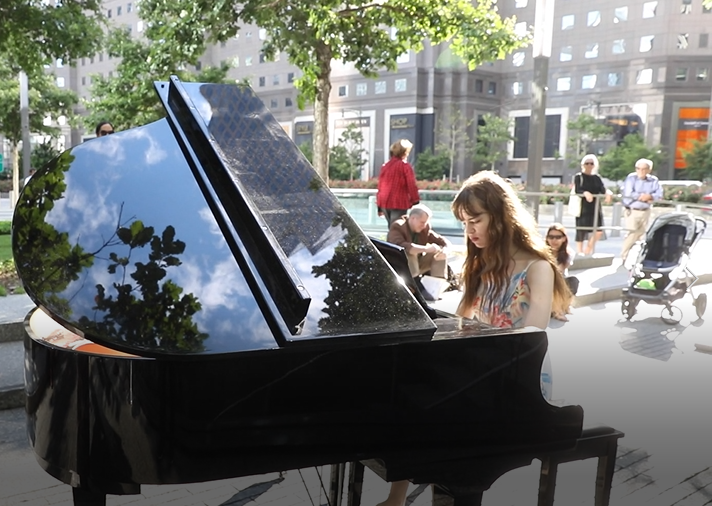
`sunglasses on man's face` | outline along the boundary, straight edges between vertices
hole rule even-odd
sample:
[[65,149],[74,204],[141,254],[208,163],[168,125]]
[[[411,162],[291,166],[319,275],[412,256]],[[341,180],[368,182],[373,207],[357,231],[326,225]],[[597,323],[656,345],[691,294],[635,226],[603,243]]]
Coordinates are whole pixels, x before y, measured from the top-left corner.
[[112,130],[100,130],[99,132],[99,136],[104,136],[115,133],[114,132],[113,128]]
[[564,236],[562,235],[547,235],[547,239],[554,240],[560,240],[564,238]]

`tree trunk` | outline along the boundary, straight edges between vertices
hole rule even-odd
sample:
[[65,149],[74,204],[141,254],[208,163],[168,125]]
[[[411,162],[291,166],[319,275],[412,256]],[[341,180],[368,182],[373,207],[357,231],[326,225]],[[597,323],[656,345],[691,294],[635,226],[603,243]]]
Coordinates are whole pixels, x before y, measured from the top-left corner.
[[313,167],[328,185],[329,179],[328,173],[329,159],[328,116],[328,107],[331,88],[330,78],[332,53],[330,48],[325,43],[319,43],[316,50],[319,68],[319,72],[316,82],[317,91],[314,106],[314,127],[313,150]]
[[13,143],[11,147],[12,151],[13,174],[12,179],[12,190],[11,207],[14,208],[18,200],[20,187],[19,186],[19,177],[20,173],[19,160],[19,156],[18,143]]
[[450,133],[450,160],[449,181],[451,182],[453,181],[454,163],[455,157],[456,141],[455,136],[456,134],[455,127],[453,126]]

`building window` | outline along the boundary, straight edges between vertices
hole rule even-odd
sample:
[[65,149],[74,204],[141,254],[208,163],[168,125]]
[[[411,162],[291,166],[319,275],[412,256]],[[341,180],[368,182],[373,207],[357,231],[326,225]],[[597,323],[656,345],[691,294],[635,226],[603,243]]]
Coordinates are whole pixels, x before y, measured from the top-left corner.
[[394,83],[394,88],[395,92],[405,92],[407,89],[407,79],[403,78],[399,79],[396,79]]
[[260,40],[265,40],[266,38],[266,29],[259,29],[258,34],[259,41]]
[[137,20],[137,33],[142,33],[144,28],[144,24],[143,20],[139,20],[138,22]]
[[475,92],[478,93],[483,93],[484,89],[484,83],[482,79],[476,79],[475,82]]
[[363,96],[367,95],[367,83],[357,83],[356,86],[356,95],[359,96]]
[[278,107],[278,100],[276,99],[271,99],[270,102],[270,108],[273,109]]
[[528,2],[528,0],[515,0],[515,8],[523,8],[527,6]]
[[103,53],[99,53],[98,58],[100,63],[101,62],[103,61]]
[[648,35],[650,36],[645,36],[641,37],[639,49],[640,52],[648,52],[652,50],[653,46],[654,36],[652,35]]
[[410,60],[410,51],[407,51],[397,57],[396,62],[399,63],[408,63]]
[[200,71],[202,68],[202,63],[201,61],[197,61],[195,65],[195,69],[196,71]]
[[702,9],[703,14],[707,14],[712,13],[712,5],[706,6],[708,5],[703,5],[703,11]]
[[[240,64],[240,58],[239,56],[235,56],[232,60],[232,64],[234,68],[239,68]],[[198,63],[200,63],[199,61]]]
[[521,67],[524,63],[525,57],[525,53],[523,52],[517,52],[513,54],[512,58],[513,66],[516,67]]
[[682,3],[680,8],[680,12],[683,14],[690,14],[692,11],[692,0],[682,0]]
[[245,37],[249,39],[252,37],[252,33],[251,31],[248,31],[245,33]]
[[589,11],[587,15],[587,26],[590,27],[594,27],[599,25],[601,20],[601,16],[600,11]]
[[340,97],[344,97],[348,96],[348,87],[347,85],[343,85],[338,87],[338,96]]
[[675,80],[678,81],[686,81],[687,79],[688,69],[686,68],[677,68],[676,71]]
[[582,89],[591,89],[595,88],[597,80],[597,75],[593,74],[589,75],[584,75],[582,78]]
[[647,68],[638,71],[636,77],[636,84],[648,84],[652,83],[652,68]]
[[[561,115],[547,115],[545,121],[544,158],[553,158],[555,154],[560,151],[559,146],[561,131]],[[530,123],[530,117],[516,117],[514,123],[513,158],[527,158],[528,154],[528,142]]]
[[709,68],[697,68],[696,75],[696,80],[699,81],[707,81],[709,73]]
[[620,72],[609,72],[607,78],[608,86],[621,86],[623,83],[623,74]]
[[527,22],[523,21],[515,24],[514,29],[514,33],[519,36],[525,36],[527,33],[528,28],[527,26]]
[[707,33],[701,33],[699,37],[699,44],[698,44],[700,48],[707,48],[708,46],[709,38],[709,34]]
[[521,95],[523,92],[523,83],[521,82],[516,82],[512,83],[512,94],[516,96]]
[[260,87],[264,87],[266,84],[266,79],[264,76],[260,76],[258,79],[258,86]]
[[563,46],[560,51],[560,61],[571,61],[573,57],[573,47],[571,46]]
[[246,56],[245,59],[245,66],[252,66],[252,60],[253,60],[252,56]]
[[613,18],[614,23],[618,23],[622,22],[627,21],[628,17],[628,9],[627,5],[622,7],[618,7],[614,9],[614,20]]
[[259,57],[259,62],[260,64],[265,63],[266,60],[265,55],[264,53],[260,52]]
[[377,81],[375,84],[375,94],[382,94],[386,93],[386,81]]
[[568,77],[557,78],[557,85],[556,87],[557,91],[570,91],[571,87],[571,79],[572,78]]
[[65,78],[63,77],[57,77],[56,80],[56,85],[61,88],[65,87]]
[[116,15],[119,16],[122,14],[122,8],[121,6],[117,6],[116,11]]
[[585,58],[589,59],[598,57],[598,53],[599,45],[598,43],[589,43],[586,47]]
[[107,12],[107,18],[112,18],[112,9],[108,9]]
[[287,75],[287,83],[292,83],[294,80],[295,75],[293,72],[289,72]]
[[82,76],[81,80],[81,84],[84,85],[86,85],[86,77],[84,76]]
[[689,45],[689,34],[678,34],[677,39],[677,48],[680,49],[687,49]]
[[126,12],[128,13],[132,12],[132,3],[127,3],[126,8]]
[[292,107],[293,105],[292,99],[290,97],[286,97],[288,98],[285,98],[285,107]]
[[615,54],[621,54],[625,53],[625,40],[623,39],[618,39],[613,41],[612,48],[612,53]]
[[574,28],[575,18],[576,17],[572,14],[568,15],[566,15],[562,16],[561,29],[564,30],[569,30]]
[[279,85],[280,83],[280,76],[278,75],[274,75],[272,81],[273,85]]
[[658,1],[650,1],[643,4],[643,17],[644,19],[648,18],[652,18],[656,16],[656,12],[658,4]]
[[488,82],[488,86],[487,93],[489,95],[496,95],[497,83],[495,82]]

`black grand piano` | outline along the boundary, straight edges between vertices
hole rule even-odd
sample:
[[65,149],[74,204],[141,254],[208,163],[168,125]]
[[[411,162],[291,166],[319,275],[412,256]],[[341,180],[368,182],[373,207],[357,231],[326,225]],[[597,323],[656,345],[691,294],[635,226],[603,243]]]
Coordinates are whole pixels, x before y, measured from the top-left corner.
[[384,477],[438,483],[458,498],[459,490],[485,490],[500,474],[544,453],[572,450],[581,436],[583,413],[579,406],[554,407],[541,397],[540,372],[548,344],[545,332],[529,330],[501,331],[431,309],[396,276],[399,251],[366,237],[251,89],[240,85],[184,83],[175,78],[155,85],[167,117],[151,124],[89,141],[63,153],[31,178],[20,197],[13,219],[13,247],[17,270],[29,295],[38,307],[26,318],[25,363],[29,439],[42,468],[74,489],[75,504],[104,504],[106,494],[139,494],[141,485],[199,482],[343,462],[370,462],[387,470]]

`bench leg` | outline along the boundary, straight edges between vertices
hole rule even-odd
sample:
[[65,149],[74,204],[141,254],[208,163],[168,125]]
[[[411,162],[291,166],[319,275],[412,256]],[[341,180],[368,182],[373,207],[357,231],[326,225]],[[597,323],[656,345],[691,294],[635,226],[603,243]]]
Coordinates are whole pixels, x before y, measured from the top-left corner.
[[610,500],[610,496],[614,472],[617,449],[617,440],[612,440],[608,445],[606,454],[599,456],[597,470],[595,497],[595,506],[608,506]]
[[432,488],[433,497],[432,506],[481,506],[483,494],[482,492],[470,492],[453,494],[442,487],[434,484]]
[[360,461],[350,462],[347,506],[360,506],[362,494],[364,474],[364,466]]
[[558,462],[549,457],[542,459],[537,506],[553,506],[558,468]]

